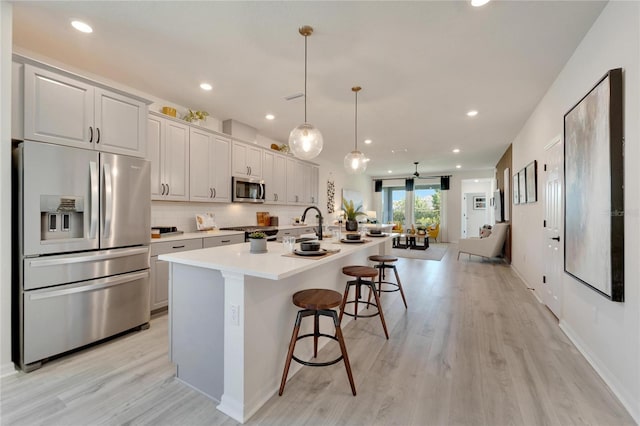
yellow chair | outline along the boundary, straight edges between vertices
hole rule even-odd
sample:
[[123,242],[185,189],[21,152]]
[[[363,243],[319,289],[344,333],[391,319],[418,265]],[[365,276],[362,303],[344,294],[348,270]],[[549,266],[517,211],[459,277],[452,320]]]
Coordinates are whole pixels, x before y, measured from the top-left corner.
[[438,224],[428,226],[427,229],[427,234],[429,238],[433,238],[437,243],[437,238],[439,234],[439,223],[436,223]]

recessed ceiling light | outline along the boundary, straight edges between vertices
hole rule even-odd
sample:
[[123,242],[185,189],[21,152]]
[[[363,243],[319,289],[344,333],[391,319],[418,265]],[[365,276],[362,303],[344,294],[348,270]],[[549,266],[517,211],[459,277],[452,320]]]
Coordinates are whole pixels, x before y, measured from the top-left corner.
[[456,164],[456,168],[459,169],[462,167],[459,163],[457,166]]
[[471,0],[471,5],[475,7],[480,7],[488,3],[491,0]]
[[208,91],[212,90],[212,85],[208,83],[201,83],[200,86],[200,88],[206,91]]
[[477,183],[480,181],[477,179],[475,179],[474,182]]
[[275,118],[276,117],[272,114],[266,114],[265,117],[267,120],[274,120]]
[[474,117],[478,115],[478,111],[476,110],[471,110],[467,112],[466,115],[470,117]]
[[388,173],[391,174],[392,172],[392,170],[388,170]]
[[92,33],[93,31],[92,27],[89,25],[81,21],[79,21],[75,20],[71,22],[71,24],[75,29],[84,33]]
[[454,153],[459,153],[460,151],[460,149],[456,148],[451,151]]
[[370,139],[365,139],[364,142],[366,144],[371,144],[372,142],[372,140]]

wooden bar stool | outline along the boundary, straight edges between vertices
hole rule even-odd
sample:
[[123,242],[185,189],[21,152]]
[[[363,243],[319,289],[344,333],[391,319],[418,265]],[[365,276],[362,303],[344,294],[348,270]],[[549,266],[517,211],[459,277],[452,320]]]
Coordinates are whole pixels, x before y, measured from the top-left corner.
[[[388,333],[378,293],[375,286],[375,279],[378,275],[378,270],[367,266],[347,266],[342,269],[343,274],[357,278],[354,280],[348,281],[346,285],[344,294],[340,308],[340,314],[339,318],[341,322],[344,313],[345,314],[354,317],[354,321],[359,317],[367,317],[380,316],[386,338],[389,339]],[[370,314],[358,314],[358,305],[359,301],[362,297],[362,293],[361,288],[363,285],[369,287],[370,293],[374,293],[375,303],[371,303],[368,299],[365,303],[367,307],[372,306],[377,307],[377,312]],[[347,301],[349,292],[351,286],[356,286],[356,291],[355,300]],[[353,314],[344,311],[347,304],[354,304],[355,308]],[[365,280],[362,278],[370,278],[370,280]]]
[[[345,344],[340,325],[340,321],[336,312],[332,308],[339,306],[342,300],[341,294],[336,291],[325,289],[309,289],[296,292],[293,296],[293,303],[297,306],[304,309],[298,311],[289,348],[279,391],[280,397],[284,390],[290,365],[292,359],[301,364],[308,366],[319,367],[332,365],[344,359],[345,366],[352,392],[355,397],[356,390]],[[338,341],[341,351],[341,356],[333,360],[325,362],[310,362],[301,360],[294,355],[295,346],[297,341],[304,338],[310,337],[314,337],[314,358],[317,358],[317,351],[318,339],[320,336],[332,339]],[[319,332],[319,316],[326,316],[332,318],[335,326],[335,336],[322,333]],[[302,318],[314,315],[314,332],[300,336],[298,335]]]
[[[400,291],[405,307],[407,309],[407,304],[396,265],[394,264],[398,259],[397,257],[388,255],[373,255],[368,257],[368,260],[375,262],[379,262],[373,267],[378,269],[378,295],[380,296],[382,292],[393,292]],[[396,278],[396,282],[384,281],[386,269],[393,269]],[[393,287],[389,289],[383,289],[382,284]],[[369,295],[369,301],[371,296]]]

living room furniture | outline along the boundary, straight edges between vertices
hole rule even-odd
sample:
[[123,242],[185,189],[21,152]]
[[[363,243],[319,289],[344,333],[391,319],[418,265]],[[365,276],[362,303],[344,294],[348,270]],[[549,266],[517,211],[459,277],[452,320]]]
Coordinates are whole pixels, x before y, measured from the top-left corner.
[[498,256],[502,253],[503,248],[508,230],[509,224],[503,223],[498,223],[493,226],[491,234],[485,238],[471,238],[461,239],[458,244],[458,260],[461,252],[466,254],[480,256],[486,258],[490,258]]
[[[292,359],[301,364],[307,366],[319,367],[333,365],[343,359],[353,395],[357,394],[346,348],[337,313],[333,309],[341,304],[342,298],[339,292],[327,289],[307,289],[295,293],[292,298],[293,304],[303,309],[298,311],[289,347],[279,390],[280,397],[283,393]],[[322,362],[304,361],[294,355],[295,346],[297,341],[309,337],[314,337],[314,343],[313,358],[317,357],[319,336],[338,341],[342,355],[330,361]],[[332,319],[335,327],[335,336],[319,332],[319,316],[325,316]],[[302,319],[309,316],[314,316],[314,332],[298,336]]]
[[425,250],[429,247],[429,241],[427,235],[412,234],[407,234],[403,233],[401,234],[395,234],[393,240],[392,248],[403,248]]
[[440,227],[439,223],[434,224],[436,225],[430,225],[427,229],[427,234],[429,238],[433,238],[436,243],[439,233],[439,227]]

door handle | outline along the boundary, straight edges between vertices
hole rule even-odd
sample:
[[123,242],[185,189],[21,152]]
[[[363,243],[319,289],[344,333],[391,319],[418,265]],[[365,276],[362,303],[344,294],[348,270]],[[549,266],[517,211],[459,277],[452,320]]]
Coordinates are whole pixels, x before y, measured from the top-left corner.
[[558,235],[557,237],[549,238],[551,239],[559,242],[560,241],[560,237]]

